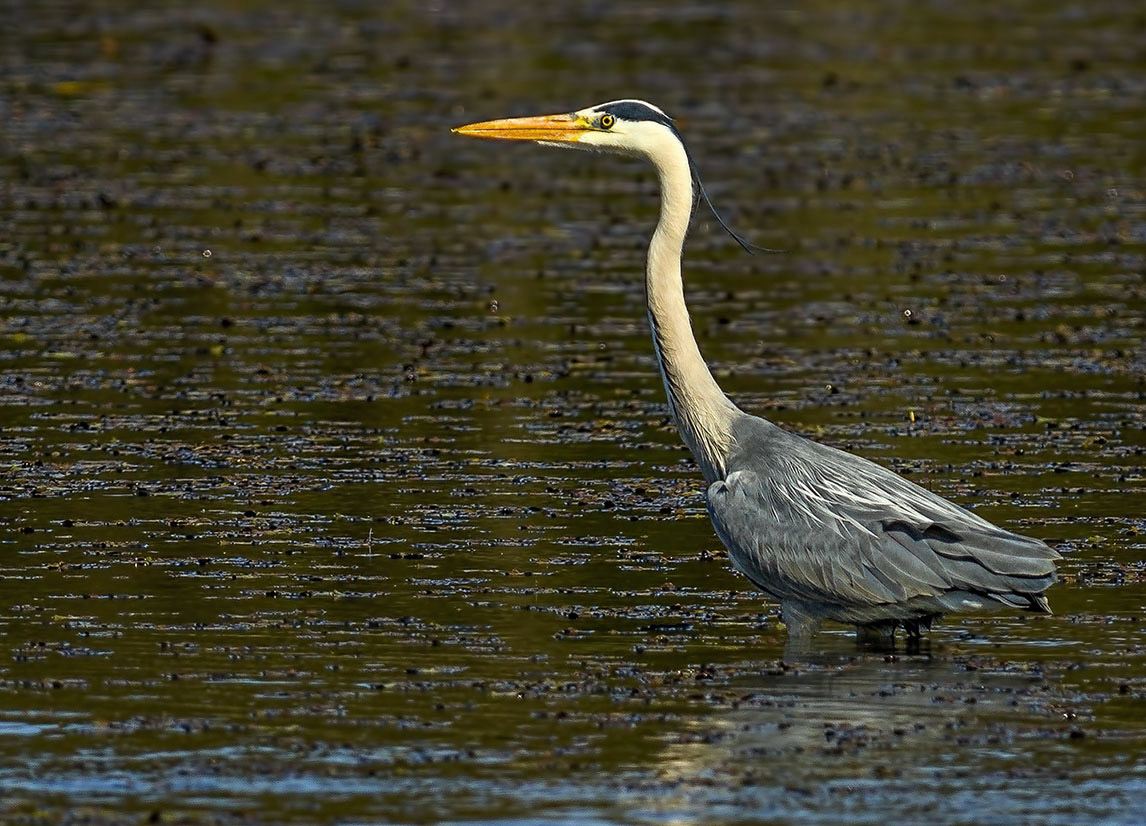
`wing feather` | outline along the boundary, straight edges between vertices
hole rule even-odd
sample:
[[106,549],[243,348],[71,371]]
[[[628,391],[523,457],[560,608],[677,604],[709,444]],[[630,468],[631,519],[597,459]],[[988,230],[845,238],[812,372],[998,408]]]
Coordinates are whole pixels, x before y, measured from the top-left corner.
[[735,565],[761,588],[777,597],[817,607],[825,617],[859,623],[926,615],[982,605],[981,597],[1034,610],[1048,610],[1042,592],[1054,582],[1057,552],[1038,540],[1009,532],[867,460],[805,440],[756,418],[735,431],[738,447],[730,458],[728,474],[708,489],[708,507],[711,518]]

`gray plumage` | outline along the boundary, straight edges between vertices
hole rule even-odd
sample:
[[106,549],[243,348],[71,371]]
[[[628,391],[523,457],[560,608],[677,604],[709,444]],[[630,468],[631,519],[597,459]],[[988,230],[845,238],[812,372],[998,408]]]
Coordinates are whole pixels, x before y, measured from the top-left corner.
[[762,419],[742,414],[734,423],[726,476],[707,488],[708,512],[737,569],[762,590],[781,601],[785,621],[793,628],[824,619],[859,625],[893,628],[901,623],[911,634],[940,614],[983,607],[993,601],[1008,606],[1050,613],[1043,591],[1056,581],[1054,562],[1060,555],[1041,541],[1007,531],[868,460],[795,436]]

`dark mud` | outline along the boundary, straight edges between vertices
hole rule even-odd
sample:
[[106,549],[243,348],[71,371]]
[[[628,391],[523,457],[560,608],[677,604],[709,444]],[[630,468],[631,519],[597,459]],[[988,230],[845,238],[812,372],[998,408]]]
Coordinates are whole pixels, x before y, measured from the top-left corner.
[[[0,576],[0,819],[14,823],[227,823],[404,822],[1100,824],[1137,823],[1146,789],[1146,156],[1146,21],[1135,4],[939,4],[879,10],[831,3],[771,12],[757,5],[523,4],[286,4],[7,4],[0,34]],[[841,627],[822,634],[809,664],[786,665],[776,610],[731,573],[704,514],[699,478],[670,425],[645,328],[640,270],[657,199],[650,172],[626,161],[458,140],[448,128],[469,120],[570,109],[629,94],[650,98],[677,116],[718,205],[740,230],[786,254],[747,257],[703,214],[695,222],[686,273],[697,332],[726,389],[749,411],[883,462],[996,521],[1053,542],[1066,555],[1050,618],[1000,613],[948,618],[919,652],[860,650]]]

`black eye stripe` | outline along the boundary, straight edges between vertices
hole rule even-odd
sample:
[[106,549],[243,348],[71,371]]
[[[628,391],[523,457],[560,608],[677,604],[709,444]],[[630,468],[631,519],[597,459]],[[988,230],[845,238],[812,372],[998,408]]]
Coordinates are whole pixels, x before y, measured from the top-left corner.
[[[655,122],[675,130],[670,118],[642,103],[637,101],[621,101],[608,105],[607,111],[615,117],[629,121],[650,121]],[[595,111],[603,111],[603,108]]]

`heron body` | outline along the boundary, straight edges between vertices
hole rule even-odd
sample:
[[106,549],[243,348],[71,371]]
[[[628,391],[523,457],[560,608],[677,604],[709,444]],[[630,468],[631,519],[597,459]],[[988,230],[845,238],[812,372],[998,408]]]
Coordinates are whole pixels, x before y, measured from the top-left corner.
[[462,134],[643,157],[654,165],[661,184],[661,214],[649,246],[646,273],[646,297],[655,350],[673,419],[707,482],[707,509],[734,566],[761,590],[778,600],[790,634],[807,635],[824,619],[891,631],[902,625],[911,636],[943,613],[976,609],[995,604],[1050,613],[1043,591],[1055,582],[1056,551],[1040,541],[1005,530],[866,459],[806,439],[739,409],[722,391],[700,353],[685,302],[680,258],[693,207],[693,181],[707,200],[679,132],[661,109],[642,101],[622,99],[569,114],[480,122],[454,130]]

